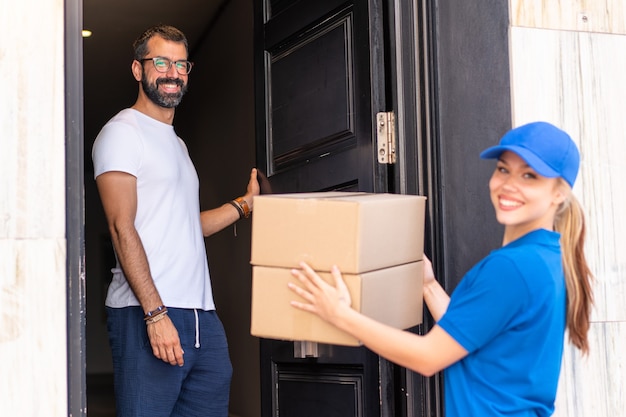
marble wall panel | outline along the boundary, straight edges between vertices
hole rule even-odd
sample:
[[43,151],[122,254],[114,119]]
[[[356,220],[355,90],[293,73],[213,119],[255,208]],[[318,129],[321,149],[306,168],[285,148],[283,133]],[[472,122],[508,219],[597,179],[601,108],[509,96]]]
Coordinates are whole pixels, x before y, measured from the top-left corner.
[[602,33],[626,34],[626,3],[622,0],[571,0],[566,1],[544,0],[510,0],[511,25],[516,26],[589,32]]
[[63,0],[49,1],[25,0],[21,1],[4,1],[0,3],[0,24],[4,33],[0,48],[0,71],[3,75],[2,99],[0,103],[0,226],[0,238],[62,237],[65,233],[65,176],[64,49],[64,37]]
[[0,105],[0,359],[0,416],[55,417],[67,416],[67,350],[65,208],[64,15],[64,0],[0,1],[0,27],[4,28],[0,47],[0,71],[3,77]]
[[0,239],[0,356],[3,360],[0,375],[0,416],[40,416],[59,417],[67,415],[67,355],[65,266],[66,258],[64,239],[28,239],[14,240]]
[[626,392],[626,328],[626,322],[598,322],[592,324],[590,332],[590,345],[591,355],[584,357],[572,346],[568,346],[565,352],[554,417],[626,417],[626,396],[622,395]]

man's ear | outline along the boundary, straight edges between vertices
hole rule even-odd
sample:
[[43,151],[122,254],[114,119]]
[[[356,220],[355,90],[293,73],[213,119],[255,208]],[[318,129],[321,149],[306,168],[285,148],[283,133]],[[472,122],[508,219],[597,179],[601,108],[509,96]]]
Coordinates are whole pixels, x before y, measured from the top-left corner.
[[139,61],[135,60],[134,60],[131,65],[131,70],[135,79],[138,81],[142,81],[142,75],[143,69],[142,65]]

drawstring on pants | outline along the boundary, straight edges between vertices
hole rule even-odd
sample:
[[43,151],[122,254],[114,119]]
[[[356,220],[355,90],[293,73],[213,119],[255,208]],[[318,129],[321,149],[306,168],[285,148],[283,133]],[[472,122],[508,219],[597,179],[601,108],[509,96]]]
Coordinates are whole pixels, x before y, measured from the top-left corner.
[[199,328],[199,320],[197,311],[194,307],[195,321],[195,333],[196,337],[195,348],[200,348]]

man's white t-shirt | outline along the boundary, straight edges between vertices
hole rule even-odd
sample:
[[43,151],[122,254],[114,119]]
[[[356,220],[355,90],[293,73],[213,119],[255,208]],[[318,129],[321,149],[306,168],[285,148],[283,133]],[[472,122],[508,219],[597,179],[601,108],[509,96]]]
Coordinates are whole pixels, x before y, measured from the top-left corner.
[[[200,220],[199,193],[199,180],[185,144],[176,134],[172,125],[160,122],[134,109],[125,109],[112,118],[102,129],[94,143],[92,153],[95,177],[109,171],[122,171],[137,177],[137,210],[135,224],[145,250],[154,282],[165,305],[171,307],[211,310],[215,308]],[[140,305],[128,284],[118,261],[114,269],[106,300],[106,306],[117,308]]]

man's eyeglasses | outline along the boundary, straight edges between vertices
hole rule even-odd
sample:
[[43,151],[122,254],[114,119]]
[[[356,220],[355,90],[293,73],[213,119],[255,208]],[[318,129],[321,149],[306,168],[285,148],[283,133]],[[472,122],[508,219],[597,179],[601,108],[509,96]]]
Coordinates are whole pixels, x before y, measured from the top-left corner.
[[173,64],[180,75],[188,75],[193,67],[193,62],[188,61],[184,60],[173,61],[167,58],[163,57],[154,57],[152,58],[145,58],[140,60],[142,63],[146,61],[152,61],[156,70],[161,73],[167,73]]

